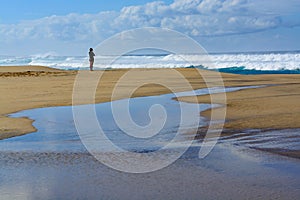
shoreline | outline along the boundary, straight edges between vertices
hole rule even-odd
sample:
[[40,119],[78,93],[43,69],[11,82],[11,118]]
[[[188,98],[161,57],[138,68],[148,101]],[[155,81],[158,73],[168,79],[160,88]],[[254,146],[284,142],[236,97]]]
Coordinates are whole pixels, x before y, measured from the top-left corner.
[[[298,101],[300,97],[300,80],[293,83],[285,83],[275,84],[264,87],[249,89],[227,93],[227,107],[226,120],[224,128],[230,130],[235,130],[239,131],[250,129],[277,129],[300,128],[300,109]],[[213,96],[217,99],[218,94],[197,96],[197,101],[204,103],[212,103],[210,97]],[[182,97],[177,100],[191,103],[195,102],[189,97]],[[210,119],[211,115],[211,110],[207,110],[202,113],[204,117]],[[224,107],[215,108],[215,110],[223,111]]]
[[[244,130],[248,128],[274,128],[278,129],[291,128],[299,128],[300,110],[297,115],[297,100],[300,96],[300,79],[300,75],[241,75],[220,73],[224,81],[224,86],[243,86],[271,84],[276,86],[267,87],[260,91],[263,88],[250,89],[227,93],[227,111],[225,129],[231,130]],[[27,133],[35,131],[31,120],[27,118],[12,118],[7,115],[23,110],[37,108],[57,106],[65,106],[72,105],[72,94],[74,81],[78,72],[76,71],[67,71],[38,66],[9,66],[7,67],[0,67],[0,86],[2,94],[8,94],[0,98],[0,139],[23,135]],[[120,77],[126,73],[129,69],[119,69],[113,70],[105,71],[100,82],[101,86],[96,92],[96,103],[111,101],[110,97],[116,84]],[[152,71],[156,75],[158,70],[161,76],[154,78],[158,81],[167,77],[169,69],[135,69],[136,78],[128,81],[128,85],[143,81],[156,82],[151,75]],[[137,89],[131,97],[158,95],[171,92],[170,90],[157,84],[149,84]],[[197,69],[180,68],[175,70],[181,73],[191,84],[194,90],[206,87],[204,80],[200,78],[196,71]],[[267,119],[260,123],[253,108],[263,102],[257,100],[264,93],[264,107],[266,104],[266,98],[271,102],[267,112],[263,117]],[[287,120],[279,123],[279,119],[275,116],[279,113],[282,114],[294,105],[294,112],[286,113],[291,120]],[[167,83],[175,87],[177,92],[187,90],[171,78],[170,78]],[[209,99],[209,95],[197,97],[197,103],[210,103]],[[284,108],[270,109],[275,105],[283,99]],[[200,113],[210,120],[211,109]],[[117,100],[126,97],[127,92],[125,87],[124,92],[117,96]],[[213,77],[216,72],[200,70],[201,72]],[[191,102],[189,97],[182,97],[177,100]],[[143,74],[146,72],[150,77],[139,77],[139,73]],[[264,122],[268,121],[272,121],[272,125]],[[214,108],[221,111],[222,108]],[[251,99],[252,104],[247,100]],[[275,101],[277,97],[281,99]],[[286,107],[289,102],[290,106]],[[280,93],[284,93],[278,97]]]

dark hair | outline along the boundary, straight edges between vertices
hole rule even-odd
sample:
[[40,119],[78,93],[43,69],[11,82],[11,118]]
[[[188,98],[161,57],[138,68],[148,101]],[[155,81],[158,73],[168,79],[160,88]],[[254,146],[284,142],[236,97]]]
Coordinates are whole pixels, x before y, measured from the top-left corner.
[[93,51],[93,48],[90,48],[89,51]]

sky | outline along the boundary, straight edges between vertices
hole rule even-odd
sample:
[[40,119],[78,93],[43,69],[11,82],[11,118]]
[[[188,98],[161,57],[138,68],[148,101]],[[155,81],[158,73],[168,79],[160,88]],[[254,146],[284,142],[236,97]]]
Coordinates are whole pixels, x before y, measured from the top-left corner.
[[61,55],[85,55],[88,48],[93,47],[108,38],[123,31],[145,27],[155,27],[166,28],[180,32],[194,39],[209,52],[237,52],[260,51],[279,51],[300,50],[300,0],[171,0],[161,1],[139,0],[115,0],[111,1],[97,0],[10,0],[1,2],[0,11],[0,55],[32,55],[50,53]]

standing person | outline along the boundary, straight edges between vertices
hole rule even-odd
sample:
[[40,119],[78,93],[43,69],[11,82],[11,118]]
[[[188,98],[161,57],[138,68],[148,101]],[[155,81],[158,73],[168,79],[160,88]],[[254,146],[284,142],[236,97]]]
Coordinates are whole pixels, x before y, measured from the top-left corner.
[[94,57],[95,55],[93,51],[93,48],[90,48],[89,51],[89,57],[90,67],[90,71],[93,71]]

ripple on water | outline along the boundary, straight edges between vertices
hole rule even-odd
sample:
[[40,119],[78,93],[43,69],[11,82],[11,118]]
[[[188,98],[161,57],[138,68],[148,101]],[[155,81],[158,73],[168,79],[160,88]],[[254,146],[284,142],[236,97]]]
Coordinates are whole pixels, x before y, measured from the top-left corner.
[[281,130],[249,130],[229,136],[222,137],[222,142],[228,142],[235,145],[242,145],[251,148],[266,151],[283,155],[296,158],[300,158],[300,129],[285,129]]

